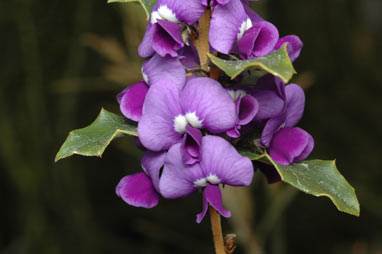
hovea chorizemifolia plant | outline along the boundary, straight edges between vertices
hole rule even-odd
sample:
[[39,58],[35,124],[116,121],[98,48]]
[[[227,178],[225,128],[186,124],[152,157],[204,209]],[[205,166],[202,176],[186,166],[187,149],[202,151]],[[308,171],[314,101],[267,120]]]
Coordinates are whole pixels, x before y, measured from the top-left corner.
[[[102,109],[97,119],[88,127],[71,132],[57,155],[56,160],[76,154],[91,156],[100,156],[113,138],[128,135],[136,136],[138,144],[145,149],[140,172],[131,174],[122,178],[116,188],[116,194],[124,201],[132,206],[150,208],[157,206],[160,198],[173,199],[188,196],[200,190],[202,194],[202,207],[195,220],[200,224],[209,209],[213,230],[220,232],[219,214],[228,218],[232,213],[223,207],[221,190],[225,185],[238,186],[250,186],[255,169],[260,169],[268,178],[268,182],[283,181],[309,194],[329,197],[340,211],[359,216],[359,204],[353,189],[335,167],[335,161],[305,160],[314,148],[314,139],[308,132],[296,126],[303,115],[305,103],[304,91],[296,84],[287,84],[295,72],[292,64],[299,56],[303,44],[297,35],[280,36],[278,29],[251,9],[247,0],[138,0],[148,14],[148,23],[144,37],[138,49],[139,55],[146,59],[142,67],[142,80],[129,86],[117,95],[123,117]],[[224,253],[221,236],[214,234],[216,253]],[[132,0],[111,0],[108,2],[135,2]]]

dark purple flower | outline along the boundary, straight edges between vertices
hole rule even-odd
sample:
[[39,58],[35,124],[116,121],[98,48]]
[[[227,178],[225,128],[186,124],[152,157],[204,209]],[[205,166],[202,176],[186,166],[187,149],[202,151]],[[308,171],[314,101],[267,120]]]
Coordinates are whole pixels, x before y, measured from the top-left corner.
[[254,58],[259,57],[266,55],[271,52],[272,52],[279,38],[278,29],[271,23],[266,21],[262,21],[257,23],[244,32],[243,36],[238,42],[238,50],[242,57],[246,59]]
[[228,90],[231,96],[235,103],[236,107],[237,117],[237,121],[235,127],[227,131],[226,134],[232,138],[236,138],[240,137],[240,131],[241,126],[249,124],[253,119],[257,113],[259,109],[259,104],[256,99],[252,96],[247,94],[244,90],[240,89],[236,90]]
[[188,165],[184,164],[182,159],[181,144],[177,144],[171,147],[167,155],[165,164],[159,184],[160,191],[163,197],[173,199],[187,196],[198,190],[204,188],[203,200],[203,209],[201,213],[197,215],[197,222],[200,223],[206,213],[209,204],[213,206],[219,213],[226,217],[230,217],[230,212],[224,209],[222,205],[221,193],[218,184],[224,184],[235,186],[249,186],[253,177],[253,166],[249,158],[241,156],[232,145],[221,137],[213,136],[210,135],[203,137],[200,148],[201,159],[199,163]]
[[235,104],[227,91],[215,80],[208,78],[195,78],[188,81],[184,88],[180,93],[172,81],[168,80],[162,80],[159,85],[152,86],[148,91],[143,108],[142,117],[138,124],[138,135],[143,145],[150,150],[155,151],[168,150],[172,145],[186,141],[183,138],[185,134],[191,137],[196,137],[195,132],[203,128],[212,133],[219,133],[224,132],[234,127],[237,119]]
[[157,205],[160,197],[159,190],[159,178],[160,170],[163,166],[165,161],[166,152],[157,152],[147,151],[144,155],[142,159],[142,167],[145,172],[142,172],[126,176],[122,178],[116,188],[116,194],[120,197],[127,203],[130,205],[138,207],[151,208]]
[[279,130],[274,136],[271,141],[269,149],[270,155],[272,159],[279,163],[283,165],[288,165],[303,160],[310,154],[313,149],[314,145],[314,141],[311,135],[305,131],[299,128],[286,127]]
[[172,80],[174,84],[178,87],[179,91],[183,89],[186,79],[186,74],[183,65],[178,59],[169,57],[160,57],[159,55],[155,55],[143,64],[142,71],[142,75],[144,80],[128,87],[117,95],[117,100],[120,105],[120,109],[124,116],[134,121],[139,121],[142,115],[142,108],[147,93],[150,86],[154,85],[164,78],[167,79]]
[[280,38],[275,46],[275,50],[277,50],[281,48],[284,44],[287,44],[287,51],[291,61],[293,62],[297,59],[300,54],[303,44],[299,37],[295,35],[290,35]]
[[150,18],[143,40],[139,46],[138,52],[141,57],[148,57],[152,55],[156,52],[163,57],[167,55],[174,57],[178,56],[177,50],[181,49],[184,45],[183,39],[181,34],[183,28],[181,23],[185,23],[189,25],[196,23],[203,14],[205,7],[201,4],[200,0],[189,0],[185,1],[179,0],[158,0],[157,4],[153,7]]

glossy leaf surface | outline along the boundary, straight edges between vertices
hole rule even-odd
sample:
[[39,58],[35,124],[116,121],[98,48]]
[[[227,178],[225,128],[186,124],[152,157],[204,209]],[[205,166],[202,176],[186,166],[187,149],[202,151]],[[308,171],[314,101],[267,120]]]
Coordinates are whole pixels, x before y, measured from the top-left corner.
[[293,164],[288,166],[284,166],[277,163],[267,154],[261,155],[247,151],[241,151],[241,154],[248,157],[252,160],[257,160],[269,163],[273,165],[281,177],[282,181],[287,183],[304,192],[318,197],[323,196],[330,198],[337,208],[339,210],[343,212],[357,216],[360,214],[360,206],[353,187],[345,179],[338,170],[334,161],[314,160],[308,160]]
[[213,55],[209,54],[208,55],[212,63],[225,72],[232,79],[236,78],[240,74],[244,71],[248,69],[256,69],[253,75],[261,76],[267,73],[269,73],[282,79],[284,83],[288,83],[288,82],[296,72],[289,58],[285,45],[280,49],[269,54],[265,56],[247,60],[227,60],[221,59]]
[[75,154],[86,156],[97,156],[101,157],[106,148],[114,138],[124,134],[135,136],[137,136],[137,127],[126,122],[124,117],[115,114],[102,109],[96,120],[87,127],[71,131],[56,156],[55,161],[68,157]]

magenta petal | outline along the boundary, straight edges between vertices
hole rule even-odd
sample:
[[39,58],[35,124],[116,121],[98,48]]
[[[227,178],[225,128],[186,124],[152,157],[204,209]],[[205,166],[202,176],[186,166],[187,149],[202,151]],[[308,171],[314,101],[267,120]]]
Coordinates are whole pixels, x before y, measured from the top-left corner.
[[292,127],[296,125],[300,120],[302,116],[304,111],[305,101],[305,95],[303,89],[299,86],[295,84],[291,84],[286,86],[285,90],[287,103],[286,127]]
[[238,124],[241,125],[245,125],[252,121],[259,109],[259,104],[257,100],[252,96],[250,95],[246,95],[246,96],[239,98],[238,105],[239,110],[238,115]]
[[160,179],[159,186],[160,191],[163,197],[173,199],[188,196],[198,189],[194,186],[194,182],[205,177],[198,163],[191,165],[187,165],[183,163],[181,151],[181,144],[176,144],[171,147],[167,154],[164,168]]
[[195,113],[198,119],[202,121],[202,127],[213,133],[217,133],[224,132],[234,127],[237,119],[236,106],[228,92],[222,87],[220,83],[212,79],[202,77],[204,78],[195,78],[188,81],[181,94],[181,101],[183,112],[188,113]]
[[226,132],[227,135],[232,138],[236,138],[240,137],[240,135],[239,128],[237,128],[241,126],[235,126],[235,127],[227,131]]
[[203,136],[201,148],[201,160],[200,165],[203,170],[205,176],[214,175],[221,179],[220,183],[235,186],[249,186],[253,177],[254,171],[252,163],[249,158],[241,156],[233,146],[223,138],[216,136],[209,135],[204,137]]
[[206,214],[208,209],[208,205],[210,204],[218,213],[227,218],[231,217],[231,212],[223,208],[222,203],[222,195],[220,189],[218,185],[215,185],[207,184],[203,192],[203,209],[201,213],[197,214],[197,223],[200,223],[203,219]]
[[165,151],[159,152],[155,152],[147,150],[143,156],[141,161],[142,167],[147,174],[148,174],[151,179],[156,190],[157,191],[159,192],[159,183],[160,171],[164,164],[167,152]]
[[276,91],[266,90],[254,90],[251,94],[255,97],[259,104],[259,109],[255,117],[255,120],[264,120],[275,117],[278,115],[280,115],[284,108],[284,103],[285,105],[284,99],[280,97]]
[[176,51],[183,47],[184,45],[181,33],[182,33],[182,28],[180,24],[164,20],[158,20],[157,23],[153,24],[154,34],[153,36],[152,47],[157,53],[163,57],[167,55],[174,57],[178,56]]
[[263,130],[261,138],[261,142],[265,147],[269,147],[272,140],[272,139],[277,131],[282,127],[285,122],[286,116],[284,113],[280,115],[280,116],[269,119],[266,123]]
[[143,145],[148,149],[154,151],[167,150],[174,144],[182,141],[182,136],[174,130],[174,119],[177,115],[182,114],[179,99],[179,92],[175,84],[169,80],[162,80],[155,85],[151,87],[147,93],[142,112],[142,117],[138,124],[138,136]]
[[212,14],[209,33],[209,37],[210,45],[217,51],[225,54],[229,54],[236,41],[242,25],[247,19],[247,15],[244,10],[243,6],[240,0],[232,0],[224,6],[218,4],[213,11]]
[[273,138],[270,145],[269,150],[271,158],[282,165],[288,165],[298,161],[305,158],[309,155],[312,150],[314,145],[313,140],[310,134],[300,128],[296,128],[286,127],[277,132]]
[[138,48],[138,52],[139,56],[145,58],[150,56],[154,54],[155,52],[153,48],[152,47],[154,34],[155,30],[153,26],[149,23],[146,29],[146,31],[143,39]]
[[168,79],[173,81],[180,91],[182,90],[185,84],[186,78],[186,73],[182,64],[179,59],[173,58],[169,56],[165,57],[161,57],[161,56],[157,54],[143,64],[142,69],[143,75],[147,76],[147,82],[149,86],[154,85],[163,79]]
[[185,67],[190,68],[197,68],[197,66],[200,66],[200,62],[198,54],[196,49],[191,43],[190,46],[185,46],[177,52],[179,53],[180,58],[179,58],[181,62]]
[[187,124],[186,128],[186,132],[183,138],[182,147],[181,145],[183,160],[185,164],[191,165],[199,161],[200,161],[200,147],[202,139],[202,134],[200,130],[196,128],[194,128]]
[[281,48],[286,42],[287,44],[287,51],[290,58],[293,63],[299,56],[303,45],[303,44],[301,40],[298,36],[294,35],[290,35],[280,38],[275,47],[275,50],[277,50]]
[[116,194],[120,197],[127,203],[133,206],[147,208],[151,208],[157,205],[159,200],[159,195],[156,191],[149,177],[145,173],[142,172],[123,177],[120,181],[116,188]]
[[139,121],[142,115],[142,109],[145,98],[148,91],[148,85],[144,82],[139,82],[126,88],[121,93],[117,95],[117,99],[120,104],[120,109],[124,116],[134,121]]
[[272,23],[265,21],[261,21],[255,25],[245,32],[242,38],[238,43],[238,47],[240,52],[244,54],[247,58],[260,57],[265,55],[271,52],[274,48],[278,40],[279,36],[278,30]]

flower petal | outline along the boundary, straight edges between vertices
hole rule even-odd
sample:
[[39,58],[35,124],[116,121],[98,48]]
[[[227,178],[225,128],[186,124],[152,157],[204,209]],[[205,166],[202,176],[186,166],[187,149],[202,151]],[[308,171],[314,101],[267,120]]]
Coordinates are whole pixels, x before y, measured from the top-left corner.
[[154,152],[149,150],[147,151],[146,151],[142,158],[141,162],[143,170],[146,172],[151,179],[156,190],[157,191],[159,192],[159,183],[160,171],[164,164],[167,152],[167,151],[158,152]]
[[186,80],[186,73],[182,64],[179,59],[173,58],[168,56],[166,57],[162,57],[159,55],[155,55],[143,64],[142,69],[143,75],[146,75],[148,82],[149,87],[150,86],[154,85],[159,81],[163,79],[167,79],[172,80],[174,84],[178,87],[179,91],[183,90]]
[[281,48],[286,42],[287,44],[287,51],[290,58],[293,63],[299,56],[303,45],[303,44],[301,40],[298,36],[294,35],[290,35],[280,38],[275,47],[275,50],[277,50]]
[[154,188],[153,184],[148,176],[145,173],[141,172],[135,174],[126,176],[122,178],[116,188],[116,194],[120,197],[127,203],[133,206],[147,208],[151,208],[157,205],[159,200],[159,195]]
[[242,25],[246,21],[248,17],[244,10],[243,6],[240,0],[231,0],[229,3],[223,6],[218,4],[213,11],[212,14],[209,33],[209,37],[210,45],[217,51],[225,54],[229,54],[236,41]]
[[222,194],[218,185],[214,185],[208,184],[207,185],[203,192],[203,209],[201,213],[197,214],[197,223],[200,223],[206,215],[208,208],[209,203],[213,208],[215,208],[218,213],[227,218],[231,217],[231,212],[223,208],[222,203]]
[[241,156],[230,143],[221,137],[209,135],[202,138],[201,153],[201,160],[200,164],[205,176],[214,175],[221,179],[220,183],[235,186],[249,186],[253,177],[254,171],[252,163],[249,158]]
[[178,56],[176,51],[183,47],[184,44],[181,33],[182,33],[182,28],[180,24],[164,20],[159,20],[154,24],[152,25],[154,30],[152,45],[152,47],[157,53],[163,57],[167,55],[174,57]]
[[185,128],[186,132],[183,138],[182,146],[181,146],[183,162],[186,164],[191,165],[199,161],[200,161],[200,147],[202,139],[202,134],[200,130],[196,128],[194,128],[189,125],[188,124]]
[[197,66],[200,66],[200,62],[198,54],[195,47],[191,44],[189,45],[191,46],[186,46],[179,50],[178,53],[180,56],[180,60],[185,67],[190,68],[197,68]]
[[142,117],[138,124],[138,135],[143,145],[149,150],[156,151],[166,150],[176,143],[181,142],[182,138],[180,134],[175,131],[174,126],[174,120],[176,116],[182,113],[179,100],[179,92],[175,84],[170,80],[163,79],[154,86],[151,87],[147,93],[142,112]]
[[288,127],[292,127],[296,125],[300,120],[302,116],[304,111],[305,101],[305,95],[303,89],[299,86],[295,84],[291,84],[287,86],[286,86],[285,90],[287,102],[287,107],[286,126]]
[[259,105],[259,109],[254,119],[257,120],[263,120],[275,117],[278,115],[280,115],[284,108],[284,103],[285,105],[284,99],[281,98],[276,91],[266,90],[260,90],[256,89],[250,94],[258,101]]
[[145,82],[141,81],[124,89],[122,92],[117,95],[117,99],[120,105],[120,109],[124,116],[134,121],[139,121],[142,115],[142,109],[145,98],[148,91],[148,87]]
[[138,52],[139,56],[145,58],[150,56],[154,54],[155,52],[153,48],[152,47],[154,34],[156,30],[150,22],[147,27],[145,32],[144,37],[138,48]]
[[158,0],[157,4],[153,7],[153,12],[162,6],[167,6],[167,8],[171,10],[176,16],[176,17],[179,21],[187,23],[189,25],[191,25],[195,23],[200,19],[204,12],[205,8],[202,4],[200,0],[189,0],[185,1],[177,0]]
[[[255,24],[264,20],[261,16],[254,11],[252,9],[249,5],[248,0],[242,0],[243,6],[246,13],[251,20],[253,24]],[[252,1],[258,1],[256,0],[249,0]]]
[[313,140],[310,134],[300,128],[296,128],[286,127],[277,132],[273,138],[269,148],[271,158],[282,165],[288,165],[290,164],[306,158],[312,150],[314,145]]
[[251,95],[247,95],[238,99],[238,124],[241,125],[245,125],[251,122],[257,113],[259,109],[259,104],[257,100],[252,96]]
[[181,94],[181,102],[182,108],[185,113],[195,113],[198,119],[202,121],[202,127],[213,133],[217,133],[224,132],[234,127],[237,119],[236,107],[229,93],[223,88],[219,82],[209,78],[195,78],[188,81]]
[[243,54],[247,58],[261,57],[271,52],[274,48],[277,42],[279,37],[279,33],[277,28],[271,23],[266,21],[261,21],[246,31],[244,33],[243,37],[239,40],[238,45],[239,52]]
[[286,113],[285,112],[280,115],[276,117],[272,118],[267,121],[265,125],[262,133],[261,140],[262,145],[263,145],[268,148],[269,147],[272,140],[272,139],[277,131],[282,127],[285,122],[286,117]]
[[202,171],[198,163],[191,165],[187,165],[183,163],[181,152],[181,144],[176,144],[171,147],[167,154],[165,164],[162,175],[160,179],[159,186],[160,191],[163,197],[173,199],[188,196],[198,189],[194,186],[194,182],[199,179],[204,178]]

